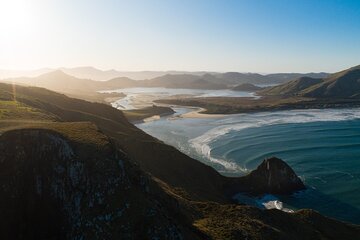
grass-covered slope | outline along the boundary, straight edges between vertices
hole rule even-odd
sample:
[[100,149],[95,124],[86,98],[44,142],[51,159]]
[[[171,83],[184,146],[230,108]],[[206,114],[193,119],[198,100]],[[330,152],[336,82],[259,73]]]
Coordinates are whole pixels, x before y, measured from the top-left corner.
[[161,116],[170,115],[176,112],[171,108],[169,107],[158,106],[154,105],[152,106],[151,106],[139,109],[124,110],[123,112],[129,121],[133,122],[137,122],[153,116]]
[[88,100],[88,101],[105,103],[105,99],[109,97],[122,97],[126,95],[119,93],[114,93],[110,94],[97,92],[97,91],[104,90],[115,89],[123,87],[132,86],[136,81],[126,78],[117,78],[116,80],[104,81],[96,81],[88,79],[77,78],[67,74],[59,70],[51,72],[46,73],[37,77],[28,78],[24,77],[20,78],[15,78],[4,80],[7,82],[12,82],[18,84],[25,84],[23,85],[42,87],[58,92],[66,94],[67,96],[79,98]]
[[[174,187],[185,188],[194,198],[218,200],[221,199],[225,200],[222,194],[223,177],[213,169],[181,153],[173,147],[167,145],[148,135],[128,122],[128,121],[121,111],[100,103],[91,103],[86,101],[70,98],[62,94],[55,93],[42,88],[16,86],[16,98],[18,102],[38,111],[46,112],[49,116],[53,116],[57,121],[70,122],[93,122],[102,131],[113,139],[123,150],[127,152],[131,159],[139,164],[142,169],[151,173],[158,178]],[[5,93],[10,93],[8,100],[12,100],[11,94],[13,90],[12,86],[7,84],[0,84],[1,91]],[[12,124],[8,122],[7,125]]]
[[[87,239],[282,239],[357,239],[360,235],[360,228],[326,218],[310,210],[302,211],[290,214],[274,210],[261,210],[254,207],[230,204],[231,185],[226,192],[223,187],[242,182],[236,179],[227,179],[211,168],[183,154],[174,148],[166,145],[141,131],[128,122],[122,112],[104,104],[91,103],[39,88],[16,86],[16,96],[12,85],[0,84],[0,110],[7,109],[6,117],[0,119],[0,234],[2,239],[79,239],[83,236]],[[253,184],[245,181],[247,185]]]
[[336,73],[332,74],[326,78],[320,79],[311,78],[305,77],[277,86],[258,92],[262,95],[292,96],[297,96],[317,98],[345,99],[352,99],[359,98],[360,94],[360,66],[356,66],[349,69]]
[[151,178],[132,163],[123,152],[119,151],[109,138],[100,132],[92,123],[53,123],[44,125],[23,128],[7,131],[0,136],[0,180],[1,184],[0,193],[0,239],[149,239],[166,237],[168,239],[196,238],[188,226],[177,217],[178,211],[174,210],[174,203]]
[[301,94],[308,97],[334,98],[360,98],[360,66],[355,67],[351,68],[335,74],[331,75],[327,78],[321,83],[303,90]]
[[306,77],[301,77],[301,78],[288,82],[288,83],[273,87],[265,89],[265,90],[258,92],[261,94],[267,95],[271,95],[280,96],[278,95],[285,96],[295,96],[300,95],[300,92],[310,87],[320,83],[324,81],[322,79],[318,79]]
[[270,240],[274,239],[279,240],[308,240],[312,239],[316,240],[331,239],[356,239],[360,237],[360,230],[358,226],[351,226],[325,217],[313,210],[301,210],[295,213],[291,214],[275,210],[270,210],[264,211],[250,206],[232,205],[220,205],[212,203],[200,203],[196,205],[204,213],[201,218],[196,220],[194,224],[200,231],[210,236],[214,239],[255,239]]

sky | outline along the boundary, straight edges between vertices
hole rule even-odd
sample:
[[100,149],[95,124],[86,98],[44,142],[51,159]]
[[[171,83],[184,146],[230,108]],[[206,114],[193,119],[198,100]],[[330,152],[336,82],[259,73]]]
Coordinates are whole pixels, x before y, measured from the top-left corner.
[[111,69],[135,71],[148,70],[221,71],[257,72],[261,73],[284,72],[334,72],[360,64],[360,1],[356,0],[239,0],[130,0],[126,1],[118,0],[0,0],[0,69],[34,69],[48,67],[65,67],[92,66],[102,69]]

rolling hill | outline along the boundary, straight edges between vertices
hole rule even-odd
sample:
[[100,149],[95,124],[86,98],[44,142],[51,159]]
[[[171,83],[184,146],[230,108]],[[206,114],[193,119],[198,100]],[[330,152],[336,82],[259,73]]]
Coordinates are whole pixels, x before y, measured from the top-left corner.
[[237,91],[246,91],[253,92],[258,91],[262,89],[262,87],[259,87],[255,85],[248,83],[245,83],[237,85],[236,86],[232,88],[232,90]]
[[304,187],[291,169],[279,159],[268,159],[247,177],[235,178],[224,177],[211,168],[183,154],[177,150],[148,135],[128,122],[122,112],[107,105],[79,100],[41,88],[17,86],[6,84],[0,84],[0,178],[0,207],[0,236],[4,239],[72,239],[76,238],[97,239],[101,238],[112,239],[124,238],[129,239],[241,239],[246,237],[252,239],[354,239],[354,236],[360,236],[360,227],[324,217],[311,210],[302,210],[291,214],[275,210],[263,210],[249,206],[231,204],[231,196],[237,191],[266,192],[293,191]]
[[[44,69],[30,73],[23,72],[32,77],[16,77],[5,79],[2,81],[12,82],[47,88],[56,91],[68,94],[70,96],[86,98],[88,100],[97,99],[91,96],[95,91],[133,87],[156,87],[198,89],[231,89],[238,85],[246,83],[257,84],[270,84],[287,82],[297,76],[306,77],[323,77],[328,75],[324,73],[292,74],[274,74],[264,75],[253,73],[243,73],[233,72],[221,73],[191,72],[187,73],[172,71],[153,74],[156,77],[144,80],[136,80],[126,77],[119,77],[123,73],[113,70],[103,71],[90,67],[81,67],[77,68],[62,68],[58,70]],[[103,81],[96,81],[91,79],[100,79]],[[42,74],[38,76],[34,76],[35,73]],[[123,76],[133,76],[124,73]],[[8,76],[17,76],[15,73]]]
[[36,77],[46,73],[52,72],[58,70],[75,77],[83,79],[90,79],[98,81],[106,81],[115,78],[124,77],[136,80],[143,80],[157,78],[166,75],[185,75],[202,76],[207,74],[212,75],[221,79],[227,79],[235,84],[247,82],[256,84],[261,83],[282,83],[304,76],[315,78],[323,78],[328,76],[328,73],[282,73],[266,74],[248,73],[230,72],[224,73],[204,71],[198,71],[194,72],[186,71],[118,71],[113,69],[109,70],[102,70],[89,66],[68,68],[63,67],[55,69],[50,68],[46,68],[35,70],[0,70],[0,79],[27,77]]
[[290,96],[298,96],[316,98],[343,99],[356,99],[360,97],[360,66],[356,66],[337,73],[332,74],[325,78],[319,79],[304,77],[298,79],[290,82],[261,91],[260,94],[267,95]]

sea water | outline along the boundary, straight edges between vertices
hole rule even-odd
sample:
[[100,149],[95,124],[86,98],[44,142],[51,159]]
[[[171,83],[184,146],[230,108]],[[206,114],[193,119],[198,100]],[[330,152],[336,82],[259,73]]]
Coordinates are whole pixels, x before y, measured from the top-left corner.
[[[299,110],[228,115],[217,118],[199,118],[193,119],[176,117],[190,110],[185,108],[176,108],[177,113],[173,116],[161,118],[160,120],[136,125],[141,129],[167,143],[176,147],[183,152],[213,167],[221,173],[230,176],[241,176],[246,174],[257,167],[265,157],[277,156],[287,162],[303,180],[308,189],[289,196],[260,196],[256,198],[251,198],[255,205],[266,208],[273,207],[290,211],[302,208],[312,208],[325,215],[349,222],[360,223],[360,109],[343,109]],[[239,200],[250,201],[248,196],[238,195]]]

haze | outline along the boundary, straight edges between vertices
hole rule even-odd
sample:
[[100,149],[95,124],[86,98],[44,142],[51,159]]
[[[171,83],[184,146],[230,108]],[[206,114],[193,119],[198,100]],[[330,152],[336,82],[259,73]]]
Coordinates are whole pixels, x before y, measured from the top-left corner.
[[268,73],[275,72],[334,72],[358,64],[360,57],[360,30],[358,26],[360,19],[360,3],[355,1],[229,1],[225,3],[221,1],[121,1],[110,0],[88,1],[82,0],[76,1],[64,0],[60,1],[30,0],[1,0],[0,5],[0,69],[33,69],[47,67],[55,68],[60,67],[92,66],[103,69],[112,69],[136,71],[141,70],[231,71]]

